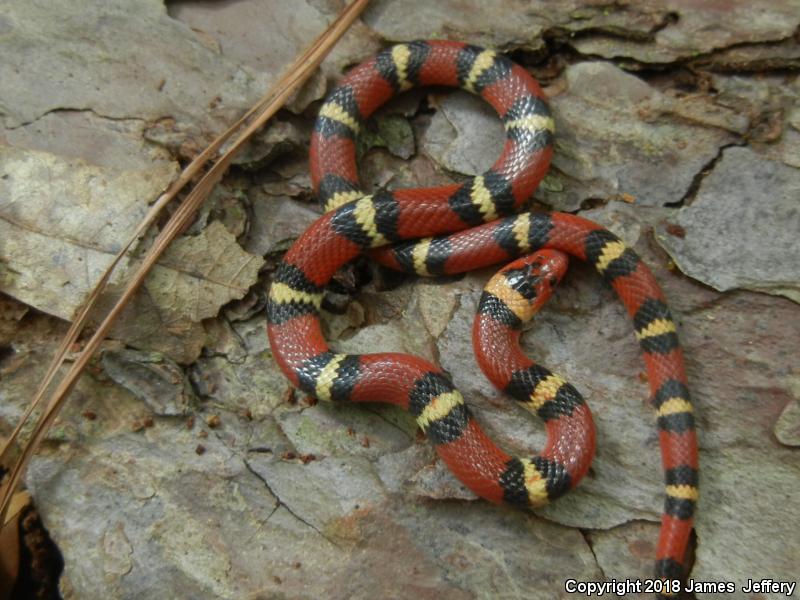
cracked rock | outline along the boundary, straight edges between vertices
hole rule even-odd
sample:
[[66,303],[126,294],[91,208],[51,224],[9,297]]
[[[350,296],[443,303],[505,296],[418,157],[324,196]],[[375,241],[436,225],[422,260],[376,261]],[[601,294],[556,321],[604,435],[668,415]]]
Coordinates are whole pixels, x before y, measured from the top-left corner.
[[[555,151],[551,176],[560,180],[562,189],[554,191],[544,187],[540,192],[543,200],[559,210],[574,210],[587,198],[632,200],[643,206],[658,206],[678,201],[690,187],[696,173],[716,155],[719,148],[734,139],[727,131],[657,115],[665,107],[675,111],[675,104],[645,82],[607,63],[584,62],[569,67],[566,72],[567,91],[551,98],[556,124]],[[662,106],[654,113],[654,106]]]
[[51,153],[67,158],[79,158],[98,166],[112,169],[122,167],[133,170],[142,170],[151,168],[155,165],[172,163],[172,158],[165,149],[143,139],[147,125],[142,121],[135,119],[108,119],[89,111],[61,110],[48,113],[31,123],[7,130],[4,135],[5,141],[12,146]]
[[746,148],[729,148],[703,181],[696,197],[691,204],[680,209],[669,223],[659,228],[657,239],[684,273],[721,291],[741,288],[784,296],[800,303],[800,246],[797,242],[797,235],[800,230],[800,211],[797,204],[800,191],[800,170],[771,160],[766,160],[753,150]]
[[[204,2],[174,2],[167,10],[161,2],[92,1],[83,4],[78,15],[70,2],[51,2],[44,6],[13,0],[4,12],[4,34],[0,40],[4,60],[0,68],[0,78],[4,83],[0,96],[6,128],[34,121],[52,110],[63,108],[91,108],[96,114],[114,118],[134,118],[153,122],[154,138],[178,147],[188,137],[205,140],[211,132],[219,132],[254,103],[281,74],[283,69],[325,26],[333,13],[304,2],[288,5],[283,2],[255,5],[235,2],[208,8]],[[377,49],[371,33],[364,26],[355,26],[338,47],[324,68],[328,76],[338,76],[344,64],[352,64]],[[294,103],[298,111],[325,93],[325,77],[318,77]]]
[[632,59],[641,63],[657,64],[670,63],[682,59],[699,57],[717,50],[743,44],[780,42],[791,38],[800,24],[800,16],[795,2],[788,0],[775,1],[769,0],[738,0],[722,3],[707,2],[701,3],[670,0],[652,0],[642,4],[648,7],[668,11],[673,15],[671,21],[652,35],[652,43],[642,44],[641,40],[627,39],[618,35],[595,35],[583,36],[570,43],[581,53],[611,59]]
[[[4,116],[6,127],[33,121],[56,108],[89,107],[97,114],[115,118],[136,118],[155,121],[169,115],[180,130],[220,130],[227,119],[253,102],[270,77],[243,68],[214,48],[205,47],[190,29],[167,15],[162,3],[151,1],[133,4],[117,0],[110,2],[86,2],[78,14],[69,2],[54,2],[43,5],[17,1],[8,2],[5,17],[10,26],[3,38],[2,105],[11,108]],[[227,82],[222,90],[218,84],[221,80]]]

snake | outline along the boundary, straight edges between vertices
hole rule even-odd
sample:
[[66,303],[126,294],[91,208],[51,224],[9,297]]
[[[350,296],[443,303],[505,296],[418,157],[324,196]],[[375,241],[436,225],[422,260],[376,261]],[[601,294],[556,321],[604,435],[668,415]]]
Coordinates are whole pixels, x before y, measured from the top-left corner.
[[[655,575],[661,582],[684,579],[698,492],[698,452],[694,417],[676,325],[654,275],[635,252],[616,235],[595,222],[570,213],[526,210],[528,202],[549,168],[553,151],[554,121],[540,85],[527,70],[499,52],[456,41],[434,40],[395,44],[350,70],[322,103],[310,140],[311,184],[325,211],[290,246],[272,273],[266,306],[267,332],[274,360],[293,386],[321,402],[388,402],[410,412],[450,471],[470,490],[488,501],[522,507],[540,507],[575,487],[588,470],[595,451],[595,428],[588,406],[574,386],[524,355],[519,346],[520,330],[560,281],[569,256],[588,262],[616,293],[631,318],[645,364],[658,431],[665,486],[665,498],[655,556]],[[364,253],[390,268],[426,276],[456,274],[516,259],[490,280],[481,296],[472,330],[478,366],[497,387],[544,420],[547,437],[543,451],[530,458],[510,456],[488,438],[445,370],[422,358],[395,352],[344,354],[330,348],[323,334],[320,315],[326,286],[339,268]],[[506,132],[502,154],[487,171],[462,182],[428,188],[380,189],[369,195],[361,189],[357,172],[357,139],[372,114],[393,96],[417,86],[457,87],[484,98],[496,111]],[[663,596],[673,595],[679,590],[665,588]]]

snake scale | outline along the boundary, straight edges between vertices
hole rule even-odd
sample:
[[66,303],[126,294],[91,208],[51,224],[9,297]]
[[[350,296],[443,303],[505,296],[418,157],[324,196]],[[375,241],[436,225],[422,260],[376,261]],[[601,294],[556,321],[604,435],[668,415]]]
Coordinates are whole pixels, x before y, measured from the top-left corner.
[[[694,420],[676,328],[656,280],[641,259],[614,234],[587,219],[561,212],[519,212],[546,173],[551,159],[554,125],[540,87],[525,69],[496,52],[453,41],[418,41],[395,45],[351,70],[323,103],[312,135],[310,159],[313,188],[327,211],[294,242],[273,273],[267,308],[268,335],[276,362],[294,386],[322,401],[387,402],[410,411],[452,473],[476,494],[492,502],[537,507],[573,488],[587,471],[595,449],[595,430],[589,409],[575,387],[523,355],[518,344],[520,329],[551,291],[566,267],[566,254],[588,262],[615,291],[631,317],[646,366],[659,433],[666,494],[656,555],[656,576],[664,580],[682,579],[698,493],[698,454]],[[343,354],[330,349],[321,331],[320,310],[326,285],[339,267],[367,251],[385,266],[426,276],[458,273],[522,257],[501,271],[487,284],[480,301],[473,331],[477,360],[488,379],[546,422],[547,442],[542,452],[531,458],[510,457],[485,435],[447,374],[424,359],[399,353]],[[363,193],[357,180],[355,139],[371,114],[393,96],[412,87],[433,85],[458,87],[480,96],[496,110],[505,128],[506,140],[501,156],[488,171],[461,184]]]

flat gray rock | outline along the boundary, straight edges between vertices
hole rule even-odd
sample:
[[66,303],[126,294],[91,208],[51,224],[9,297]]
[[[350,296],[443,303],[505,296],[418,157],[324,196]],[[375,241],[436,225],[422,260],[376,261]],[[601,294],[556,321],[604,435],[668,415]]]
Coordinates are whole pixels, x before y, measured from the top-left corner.
[[[220,53],[236,64],[248,67],[254,73],[266,74],[276,79],[287,65],[327,26],[341,8],[334,3],[324,1],[304,0],[289,3],[279,0],[268,0],[256,3],[240,2],[233,0],[183,0],[166,5],[167,14],[174,19],[188,25],[195,34],[218,47]],[[361,22],[356,21],[323,62],[321,76],[313,77],[290,103],[292,109],[300,112],[311,102],[320,98],[326,91],[326,79],[335,78],[347,67],[368,58],[380,48],[378,36]]]
[[762,157],[749,148],[728,148],[702,183],[697,196],[690,205],[682,208],[658,232],[659,243],[667,250],[683,272],[721,291],[741,288],[784,296],[800,302],[800,245],[797,240],[800,224],[800,170]]
[[[509,0],[494,4],[476,3],[466,9],[455,0],[448,0],[441,2],[379,0],[371,3],[365,13],[365,21],[384,37],[392,41],[447,37],[454,39],[462,39],[466,36],[475,44],[503,47],[515,41],[536,46],[542,45],[541,32],[551,22],[545,12],[537,10],[528,3],[517,0]],[[522,11],[526,12],[524,21],[519,17]]]
[[147,124],[139,119],[110,119],[99,116],[90,110],[58,110],[46,114],[30,123],[6,130],[4,136],[5,142],[15,147],[41,151],[67,158],[81,159],[97,166],[114,169],[139,170],[150,169],[161,163],[170,163],[174,160],[165,148],[145,139]]
[[[792,0],[774,2],[770,0],[737,0],[723,4],[713,3],[684,3],[661,0],[650,0],[638,9],[668,11],[671,17],[664,26],[654,30],[645,44],[631,36],[609,34],[583,37],[575,40],[573,44],[580,53],[613,59],[633,59],[642,63],[669,63],[682,58],[702,57],[715,51],[733,46],[764,42],[773,43],[791,39],[800,21],[797,4]],[[779,55],[781,48],[774,52]]]
[[612,6],[572,1],[555,3],[543,1],[507,0],[490,3],[476,3],[467,5],[457,0],[449,0],[433,3],[416,0],[374,0],[363,15],[366,22],[389,41],[405,41],[423,38],[443,38],[468,41],[475,44],[492,46],[505,50],[521,48],[536,52],[545,50],[545,34],[609,33],[625,38],[642,40],[650,37],[652,32],[670,24],[671,7],[657,3],[620,4]]
[[302,204],[286,196],[266,194],[259,192],[250,195],[253,209],[253,217],[245,248],[249,252],[259,255],[263,255],[280,250],[281,244],[285,244],[297,237],[315,220],[320,216],[321,210],[318,206]]
[[[4,85],[0,93],[4,126],[12,128],[33,122],[52,111],[63,109],[86,109],[109,119],[138,119],[147,123],[152,138],[177,147],[191,137],[198,144],[210,139],[210,133],[219,133],[256,101],[281,74],[286,65],[320,33],[336,13],[306,2],[292,4],[276,1],[256,6],[238,2],[179,2],[167,9],[159,0],[131,3],[117,0],[85,2],[77,14],[70,2],[50,2],[46,7],[16,0],[8,2],[0,26],[0,49],[4,57],[0,70]],[[327,74],[339,73],[343,65],[355,63],[376,50],[374,37],[365,26],[355,26],[325,65]],[[325,94],[325,76],[316,77],[293,102],[296,111]]]
[[662,114],[681,112],[681,108],[644,81],[608,63],[584,62],[568,67],[565,74],[566,90],[551,99],[557,130],[553,164],[555,168],[550,177],[560,181],[558,188],[543,187],[542,200],[561,210],[574,210],[586,199],[615,199],[647,206],[660,206],[680,200],[690,187],[696,173],[717,155],[719,148],[733,139],[729,133],[717,127]]
[[[3,37],[2,104],[6,108],[4,122],[8,128],[31,122],[56,109],[90,109],[97,114],[112,118],[136,118],[154,121],[170,117],[179,129],[195,128],[195,134],[208,127],[219,130],[226,119],[258,98],[259,92],[276,74],[255,73],[224,56],[217,47],[207,45],[185,25],[169,17],[161,1],[133,2],[86,2],[78,13],[70,2],[53,2],[45,6],[15,1],[8,3],[4,16],[7,31]],[[219,97],[213,108],[208,107]]]
[[649,64],[666,64],[683,59],[730,69],[786,68],[796,64],[798,53],[794,33],[800,21],[794,0],[747,2],[690,4],[660,0],[633,3],[599,4],[578,1],[558,2],[508,0],[466,7],[456,0],[432,3],[416,0],[375,0],[364,14],[366,22],[390,41],[403,41],[424,38],[468,39],[478,44],[495,46],[504,50],[522,48],[528,51],[542,52],[547,37],[561,39],[584,55],[618,60],[636,68]]
[[423,139],[423,150],[441,166],[450,171],[472,176],[481,174],[490,168],[500,155],[505,141],[505,133],[497,115],[488,103],[466,92],[457,91],[442,100]]

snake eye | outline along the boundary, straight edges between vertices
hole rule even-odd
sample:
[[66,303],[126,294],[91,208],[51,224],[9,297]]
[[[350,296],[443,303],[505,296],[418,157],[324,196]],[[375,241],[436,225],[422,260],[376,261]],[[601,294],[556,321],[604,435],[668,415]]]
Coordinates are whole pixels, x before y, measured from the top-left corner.
[[541,279],[537,269],[535,269],[531,264],[527,264],[519,268],[511,269],[505,272],[505,276],[506,284],[525,298],[531,300],[536,297]]

